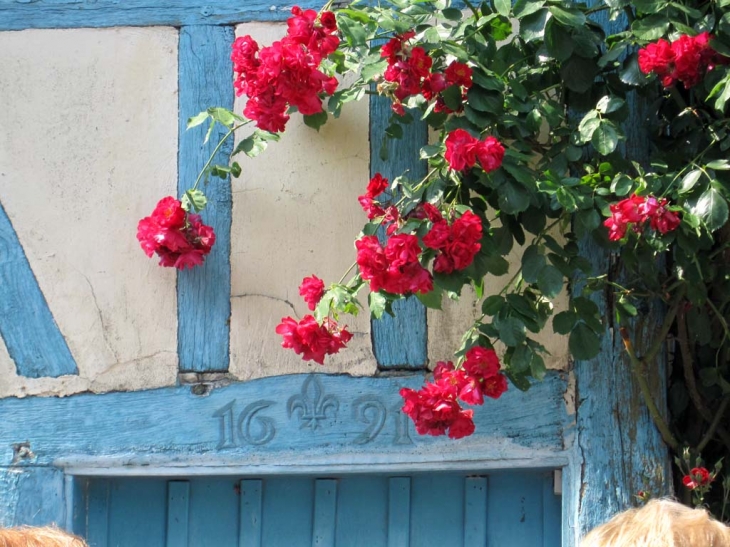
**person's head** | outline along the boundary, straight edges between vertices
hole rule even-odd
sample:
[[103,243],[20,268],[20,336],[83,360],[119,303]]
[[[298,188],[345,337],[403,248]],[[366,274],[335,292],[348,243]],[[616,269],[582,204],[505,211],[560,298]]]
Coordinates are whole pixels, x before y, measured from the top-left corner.
[[581,542],[581,547],[730,547],[730,528],[711,518],[705,510],[693,509],[668,499],[650,500],[644,507],[637,509],[630,509],[615,516],[606,523],[592,530]]
[[80,538],[67,532],[55,527],[18,527],[14,528],[0,529],[0,547],[88,547],[86,543]]

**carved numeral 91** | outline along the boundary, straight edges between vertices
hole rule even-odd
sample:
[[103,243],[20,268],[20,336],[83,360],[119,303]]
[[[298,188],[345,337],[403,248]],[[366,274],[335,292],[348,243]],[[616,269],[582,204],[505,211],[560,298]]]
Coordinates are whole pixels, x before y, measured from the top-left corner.
[[273,439],[276,433],[276,426],[273,418],[256,415],[261,411],[273,405],[274,401],[262,400],[256,401],[246,406],[236,419],[234,409],[235,399],[216,411],[212,416],[219,419],[219,442],[216,449],[235,448],[242,444],[261,445],[268,443]]

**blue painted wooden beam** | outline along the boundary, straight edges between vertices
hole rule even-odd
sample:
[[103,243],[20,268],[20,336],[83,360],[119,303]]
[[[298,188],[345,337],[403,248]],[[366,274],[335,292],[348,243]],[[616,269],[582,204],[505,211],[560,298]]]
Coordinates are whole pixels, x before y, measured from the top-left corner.
[[[214,177],[201,186],[208,198],[208,204],[203,213],[203,222],[214,227],[217,241],[203,266],[180,272],[178,276],[178,343],[179,367],[181,372],[227,371],[229,366],[230,316],[231,312],[230,295],[231,280],[230,249],[232,202],[230,182]],[[230,49],[234,39],[232,27],[201,25],[184,27],[180,31],[179,52],[179,128],[178,190],[181,195],[193,185],[200,170],[225,132],[216,129],[207,144],[203,144],[207,124],[186,131],[187,119],[213,105],[232,109],[234,98],[232,64],[230,60]],[[230,138],[215,158],[216,163],[227,165],[234,142]]]
[[77,367],[65,340],[56,323],[35,277],[15,231],[4,209],[0,203],[0,332],[10,356],[14,361],[19,375],[34,378],[78,374]]
[[[112,468],[127,469],[136,474],[160,473],[155,464],[177,469],[174,473],[194,474],[196,466],[208,468],[208,473],[215,473],[215,466],[250,466],[294,472],[319,460],[322,469],[333,470],[332,461],[345,462],[345,469],[374,471],[378,463],[390,466],[431,465],[433,469],[464,468],[473,467],[556,467],[567,463],[564,447],[564,431],[569,422],[563,397],[567,385],[562,376],[552,373],[526,393],[511,388],[502,398],[475,409],[476,434],[462,440],[417,435],[409,419],[399,409],[403,402],[398,393],[403,385],[414,388],[422,385],[423,376],[360,378],[316,374],[272,377],[216,389],[207,396],[194,396],[188,387],[164,388],[150,391],[76,395],[63,398],[8,398],[0,400],[0,416],[23,416],[22,420],[0,420],[0,465],[20,471],[30,465],[56,465],[75,468],[99,468],[98,474],[113,475]],[[27,442],[34,456],[15,462],[11,443]],[[317,390],[308,389],[314,381]]]
[[[262,0],[218,0],[204,4],[196,0],[174,0],[163,2],[155,0],[52,0],[0,0],[0,30],[19,30],[33,28],[70,28],[126,26],[173,26],[180,27],[188,25],[229,25],[251,21],[283,21],[290,15],[291,3],[278,4]],[[302,0],[295,3],[303,8],[321,9],[325,0]]]
[[[372,321],[372,337],[374,353],[379,367],[386,369],[391,368],[421,368],[427,366],[427,330],[426,309],[415,296],[393,303],[394,318],[386,314],[379,320]],[[426,163],[418,160],[420,148],[427,144],[428,130],[426,122],[416,121],[404,127],[402,139],[386,140],[387,160],[381,159],[381,147],[392,113],[389,100],[373,94],[370,98],[370,174],[380,173],[391,181],[408,170],[408,176],[413,179],[419,179],[426,175]]]

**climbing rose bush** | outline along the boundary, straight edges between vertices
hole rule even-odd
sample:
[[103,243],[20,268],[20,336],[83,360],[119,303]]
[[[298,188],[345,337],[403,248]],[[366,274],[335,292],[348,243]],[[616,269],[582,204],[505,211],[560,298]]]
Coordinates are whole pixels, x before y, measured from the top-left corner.
[[[367,97],[388,104],[391,114],[382,138],[380,157],[387,162],[388,140],[400,140],[409,124],[426,124],[432,139],[412,155],[420,169],[401,173],[384,170],[362,184],[363,229],[356,239],[353,267],[336,284],[311,276],[304,280],[299,291],[311,313],[300,319],[285,317],[276,329],[284,347],[316,363],[344,349],[351,337],[343,318],[366,310],[377,321],[401,298],[416,299],[436,314],[448,301],[469,297],[477,310],[451,361],[438,363],[420,390],[403,389],[404,410],[422,434],[465,437],[475,430],[473,406],[503,394],[509,384],[523,391],[546,375],[545,350],[535,335],[548,331],[566,337],[573,360],[593,360],[607,332],[624,345],[626,360],[664,442],[677,455],[687,446],[695,461],[699,453],[715,461],[730,454],[730,432],[723,417],[730,403],[730,274],[722,266],[730,257],[728,221],[730,189],[730,132],[727,103],[730,98],[730,17],[724,2],[571,3],[566,1],[526,0],[467,3],[465,11],[444,0],[386,0],[375,5],[325,6],[320,12],[293,8],[284,39],[264,46],[247,36],[237,38],[232,49],[236,94],[248,98],[241,114],[214,107],[190,119],[190,128],[204,123],[225,128],[223,142],[249,122],[257,126],[232,152],[254,157],[279,138],[291,116],[300,113],[305,124],[317,130],[354,101]],[[191,213],[205,208],[205,195],[197,186],[207,176],[238,177],[242,168],[236,161],[218,166],[210,159],[179,203],[186,215],[174,209],[172,237],[161,219],[140,222],[140,241],[148,255],[159,254],[165,264],[198,265],[212,243]],[[709,503],[721,515],[721,496],[701,471],[703,464],[678,462],[677,484],[688,476],[695,503]],[[648,381],[669,368],[668,414],[654,398]],[[562,294],[570,295],[566,308],[555,313],[554,301]],[[201,252],[182,259],[182,248]],[[667,364],[665,348],[675,358]]]

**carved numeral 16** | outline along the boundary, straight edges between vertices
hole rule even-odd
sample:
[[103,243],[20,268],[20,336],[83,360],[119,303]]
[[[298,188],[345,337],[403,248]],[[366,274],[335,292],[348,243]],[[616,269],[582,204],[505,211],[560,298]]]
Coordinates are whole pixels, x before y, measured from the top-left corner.
[[276,424],[272,418],[256,415],[261,411],[273,405],[274,401],[262,400],[256,401],[246,406],[236,420],[234,412],[235,399],[219,409],[212,416],[219,419],[219,442],[216,449],[235,448],[242,444],[261,445],[268,443],[273,439],[276,433]]

